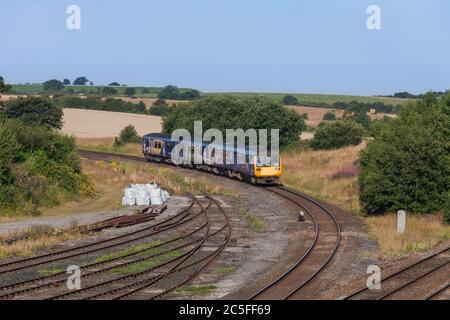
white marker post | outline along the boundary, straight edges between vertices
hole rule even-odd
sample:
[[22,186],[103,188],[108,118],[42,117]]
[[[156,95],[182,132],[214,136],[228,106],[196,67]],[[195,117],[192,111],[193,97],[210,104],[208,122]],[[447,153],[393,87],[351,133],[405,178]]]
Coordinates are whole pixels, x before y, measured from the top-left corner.
[[398,211],[397,228],[397,233],[403,234],[405,232],[406,228],[406,213],[404,210],[400,210]]

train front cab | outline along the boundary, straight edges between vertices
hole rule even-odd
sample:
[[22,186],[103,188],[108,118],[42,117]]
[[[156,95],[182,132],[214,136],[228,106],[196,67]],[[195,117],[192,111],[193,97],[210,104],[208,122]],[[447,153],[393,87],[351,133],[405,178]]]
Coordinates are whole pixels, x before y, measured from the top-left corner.
[[254,175],[253,182],[260,184],[279,184],[280,178],[282,174],[282,165],[280,157],[260,157],[254,156],[253,161],[254,171]]

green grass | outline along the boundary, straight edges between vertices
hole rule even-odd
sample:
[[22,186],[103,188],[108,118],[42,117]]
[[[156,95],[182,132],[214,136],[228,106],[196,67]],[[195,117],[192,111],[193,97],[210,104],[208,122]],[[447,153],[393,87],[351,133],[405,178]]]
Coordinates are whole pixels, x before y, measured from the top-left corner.
[[45,269],[39,270],[39,273],[44,276],[49,276],[54,275],[59,273],[64,272],[64,270],[59,268],[55,268],[57,269]]
[[[100,257],[95,260],[96,263],[101,262],[107,261],[108,260],[117,258],[132,254],[142,250],[149,249],[156,246],[160,244],[162,242],[156,241],[143,245],[134,246],[120,251],[115,252],[110,254],[104,255]],[[151,251],[156,251],[156,249],[152,250],[148,250]]]
[[[396,105],[398,104],[402,105],[407,103],[410,99],[403,99],[386,97],[364,96],[343,95],[327,94],[310,94],[292,93],[291,95],[295,96],[299,100],[299,105],[312,106],[326,106],[324,105],[332,106],[336,102],[348,102],[355,101],[365,103],[382,102],[386,104]],[[210,96],[226,94],[239,98],[246,98],[255,95],[266,96],[276,100],[281,101],[284,96],[289,93],[251,93],[230,92],[228,93],[203,93],[202,96]]]
[[[123,267],[119,267],[112,270],[112,273],[118,275],[126,275],[131,274],[138,273],[142,271],[150,269],[165,261],[178,257],[183,253],[179,250],[175,250],[167,253],[160,256],[155,257],[149,260],[129,265]],[[153,250],[148,253],[153,254],[157,253],[157,250]]]
[[242,207],[241,212],[241,213],[244,219],[247,221],[249,225],[251,230],[258,233],[263,231],[265,227],[264,221],[260,218],[255,215],[247,209]]
[[231,274],[236,272],[237,268],[236,266],[222,266],[224,267],[219,267],[215,269],[215,272],[219,274],[220,275],[226,275]]
[[175,292],[171,294],[172,299],[173,298],[180,297],[184,294],[188,294],[192,296],[203,296],[207,295],[212,291],[218,288],[214,285],[204,285],[202,286],[196,286],[188,287],[176,290]]

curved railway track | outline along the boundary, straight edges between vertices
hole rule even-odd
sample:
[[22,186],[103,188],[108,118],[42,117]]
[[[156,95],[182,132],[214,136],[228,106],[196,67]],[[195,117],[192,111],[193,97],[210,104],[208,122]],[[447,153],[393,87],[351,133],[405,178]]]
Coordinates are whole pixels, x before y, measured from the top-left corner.
[[329,209],[310,197],[284,187],[268,187],[266,189],[290,201],[295,205],[301,208],[309,215],[313,222],[314,228],[314,237],[306,251],[290,268],[271,282],[250,297],[249,300],[258,299],[303,299],[305,288],[314,281],[320,277],[320,275],[331,261],[338,250],[341,238],[341,230],[340,225],[334,214]]
[[[191,205],[174,216],[154,225],[159,227],[159,231],[167,231],[199,218],[203,218],[203,224],[184,234],[160,243],[134,251],[130,253],[87,264],[80,267],[83,271],[82,280],[109,274],[109,279],[92,284],[79,290],[66,292],[65,284],[68,278],[65,272],[11,284],[0,288],[3,293],[0,298],[4,300],[19,297],[24,297],[36,291],[48,299],[125,299],[166,279],[175,278],[176,275],[185,271],[192,271],[186,277],[182,278],[181,282],[151,297],[153,299],[161,298],[192,281],[198,274],[209,266],[228,244],[231,234],[231,226],[228,216],[218,202],[211,198],[205,207],[194,197]],[[161,257],[157,264],[138,272],[122,276],[111,278],[111,272],[118,269],[152,261]],[[196,258],[205,242],[221,234],[226,229],[226,234],[218,249],[204,257]],[[224,224],[210,233],[211,221],[207,213],[213,203],[223,216]],[[166,229],[167,222],[172,221],[174,217],[179,217],[179,224],[171,223]],[[201,209],[198,213],[192,212],[194,203]],[[182,251],[183,253],[172,258],[169,254]],[[197,236],[203,231],[204,236]],[[114,288],[105,291],[104,288]],[[160,273],[155,277],[154,272]],[[97,290],[103,290],[100,294]],[[167,254],[169,258],[164,258]]]
[[382,289],[378,290],[372,290],[367,287],[361,288],[344,297],[343,300],[353,300],[357,299],[372,300],[382,300],[399,298],[401,299],[403,294],[411,292],[411,289],[418,285],[426,283],[431,275],[442,272],[447,278],[447,282],[445,286],[427,296],[420,298],[424,300],[430,300],[435,298],[447,291],[449,286],[448,279],[448,274],[450,274],[450,246],[435,253],[417,261],[385,277],[379,283]]

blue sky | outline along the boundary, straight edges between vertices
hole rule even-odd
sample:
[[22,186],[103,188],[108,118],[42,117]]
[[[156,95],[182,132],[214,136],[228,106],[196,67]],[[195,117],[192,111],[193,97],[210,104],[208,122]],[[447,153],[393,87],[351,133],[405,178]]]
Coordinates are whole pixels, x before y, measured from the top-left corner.
[[[389,94],[400,91],[419,92],[450,89],[450,1],[446,0],[308,0],[94,0],[0,0],[0,74],[10,83],[42,82],[52,78],[74,78],[78,76],[86,76],[97,84],[107,84],[113,81],[134,85],[159,86],[169,84],[209,91],[243,91],[359,94],[364,95]],[[366,28],[367,6],[375,4],[381,8],[382,30],[372,32]],[[66,27],[66,7],[76,3],[81,9],[81,30],[70,31]]]

